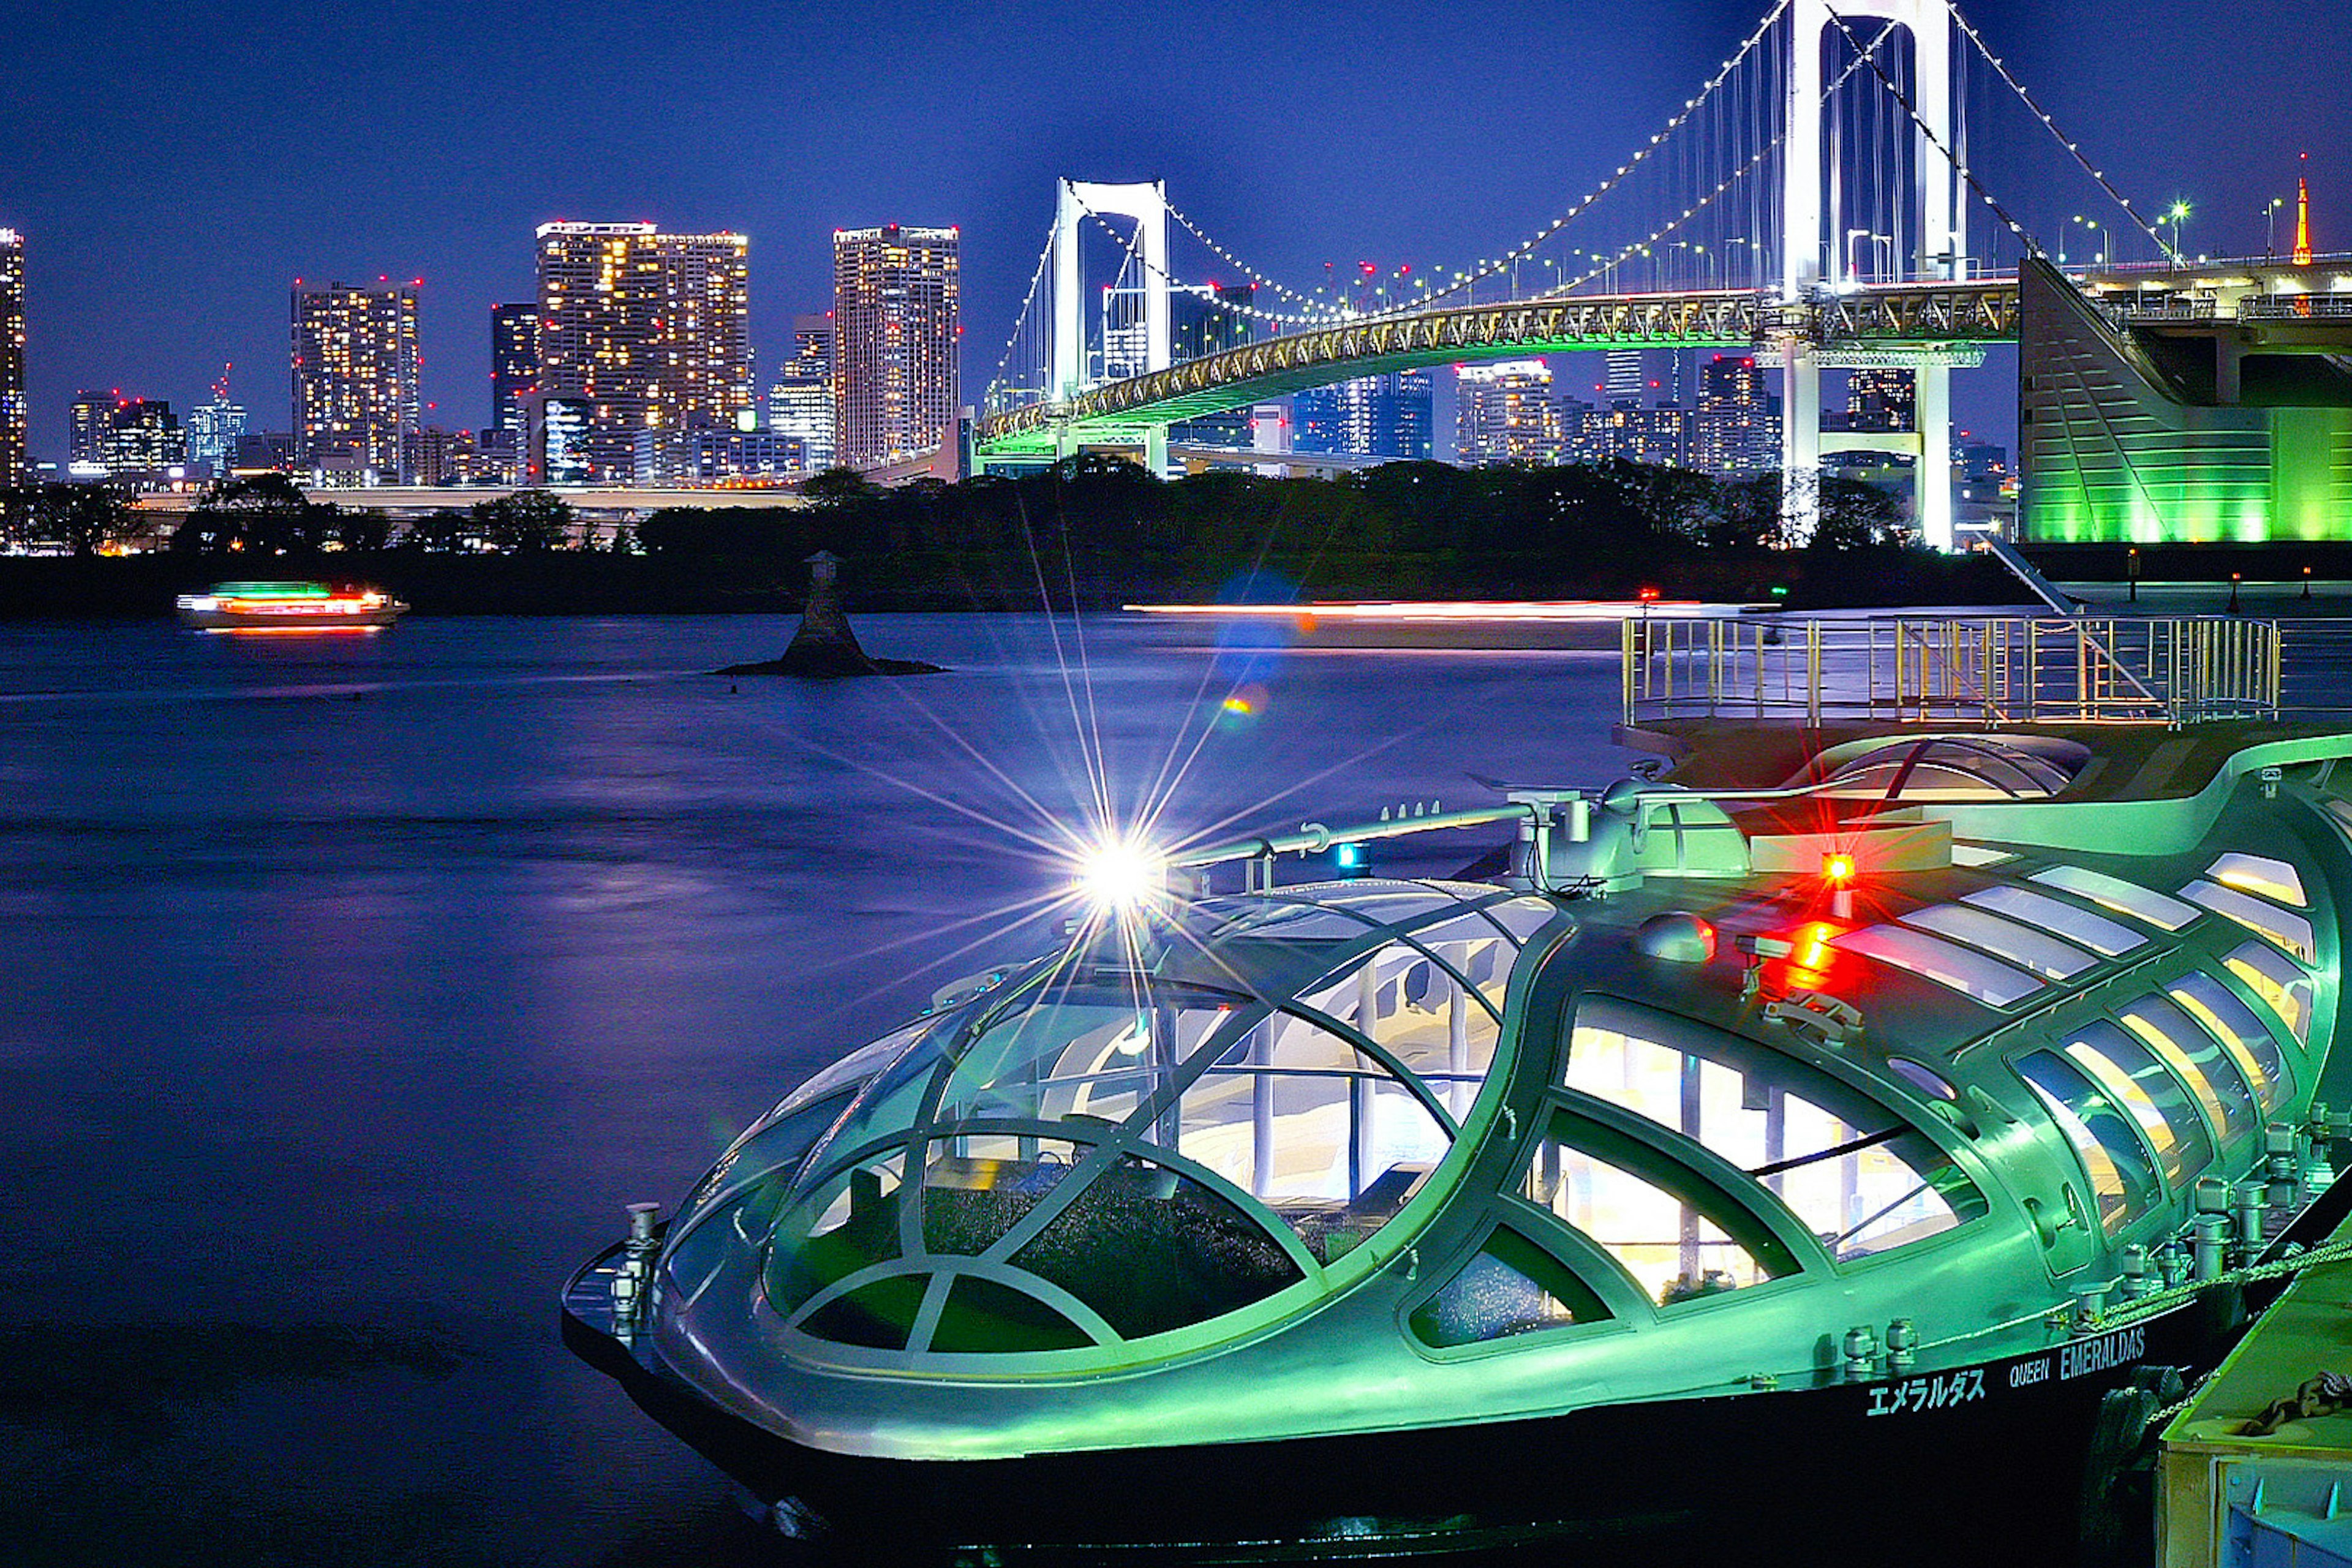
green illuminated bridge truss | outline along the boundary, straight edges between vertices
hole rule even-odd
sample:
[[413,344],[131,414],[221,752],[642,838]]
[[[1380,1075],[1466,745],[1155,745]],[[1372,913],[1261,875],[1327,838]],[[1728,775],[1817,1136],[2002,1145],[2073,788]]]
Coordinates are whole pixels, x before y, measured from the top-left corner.
[[1439,363],[1621,348],[1707,348],[1748,350],[1798,340],[1832,351],[1936,351],[2015,340],[2019,317],[2018,287],[2012,279],[1876,287],[1790,304],[1751,290],[1571,297],[1465,307],[1350,322],[1254,342],[1097,387],[1074,399],[1041,403],[986,416],[975,433],[976,454],[982,458],[1057,456],[1089,442],[1120,442],[1157,427],[1338,381]]

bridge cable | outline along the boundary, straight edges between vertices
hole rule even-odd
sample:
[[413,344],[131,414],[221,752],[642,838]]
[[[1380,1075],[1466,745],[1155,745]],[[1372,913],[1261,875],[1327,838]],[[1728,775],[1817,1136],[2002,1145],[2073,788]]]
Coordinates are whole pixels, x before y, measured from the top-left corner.
[[[1943,139],[1922,117],[1907,94],[1875,59],[1874,51],[1863,61],[1867,63],[1926,138],[1994,214],[2008,226],[2034,258],[2044,258],[2047,255],[2040,242],[2024,228],[1978,179],[1972,168],[1956,157]],[[1843,16],[1836,9],[1824,5],[1825,13],[1858,52],[1863,45]]]
[[995,388],[1003,382],[1006,369],[1028,323],[1029,313],[1052,259],[1054,251],[1054,236],[1049,226],[1049,235],[1029,283],[1011,333],[989,384],[983,391],[983,405],[989,401]]
[[1977,50],[2031,111],[2034,113],[2057,142],[2175,266],[2182,265],[2182,255],[2172,246],[2166,243],[2153,224],[2143,218],[2131,201],[2098,170],[2094,168],[2074,142],[2067,138],[2056,124],[2053,118],[2008,68],[2002,59],[1993,55],[1982,37],[1955,5],[1947,4],[1952,18]]

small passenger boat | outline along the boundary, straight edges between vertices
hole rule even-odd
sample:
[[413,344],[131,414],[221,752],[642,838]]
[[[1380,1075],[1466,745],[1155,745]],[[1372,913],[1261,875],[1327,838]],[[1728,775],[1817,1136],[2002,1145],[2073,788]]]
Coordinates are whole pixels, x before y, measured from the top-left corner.
[[382,630],[410,607],[404,603],[375,588],[332,587],[317,582],[235,582],[217,584],[203,593],[179,595],[175,605],[184,626],[208,632],[272,632],[302,633]]
[[[1264,836],[1139,866],[1124,850],[1099,868],[1099,901],[1053,952],[981,977],[797,1087],[732,1146],[665,1225],[651,1205],[565,1290],[569,1342],[764,1502],[784,1531],[893,1554],[1347,1558],[1548,1542],[1614,1562],[1660,1542],[1738,1560],[1978,1561],[1993,1542],[2067,1542],[2110,1527],[2118,1476],[2152,1415],[2217,1358],[2347,1208],[2328,1162],[2347,1126],[2319,1098],[2340,1010],[2342,900],[2352,897],[2352,736],[2258,716],[2194,723],[1685,722],[1649,731],[1675,769],[1599,789],[1511,789],[1496,805]],[[1278,861],[1427,833],[1500,827],[1510,839],[1477,877],[1278,880]]]

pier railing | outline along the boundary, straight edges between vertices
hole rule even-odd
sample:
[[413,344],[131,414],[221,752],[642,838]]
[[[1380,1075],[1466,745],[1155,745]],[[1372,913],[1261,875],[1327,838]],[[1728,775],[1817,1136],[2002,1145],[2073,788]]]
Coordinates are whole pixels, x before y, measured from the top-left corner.
[[2221,718],[2277,717],[2282,699],[2277,623],[2235,617],[1727,617],[1627,619],[1622,631],[1622,692],[1625,722],[1698,717],[1989,724],[2033,722],[2164,721],[2179,724]]

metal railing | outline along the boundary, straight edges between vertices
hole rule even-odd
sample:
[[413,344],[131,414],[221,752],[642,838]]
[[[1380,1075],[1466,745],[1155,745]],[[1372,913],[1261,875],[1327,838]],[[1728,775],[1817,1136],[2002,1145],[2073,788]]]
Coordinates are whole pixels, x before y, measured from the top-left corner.
[[2122,721],[2186,723],[2215,719],[2277,716],[2282,706],[2278,624],[2235,617],[1748,617],[1627,619],[1622,640],[1623,715],[1628,725],[1666,719],[1709,718],[1824,721],[1955,722],[1975,724]]

